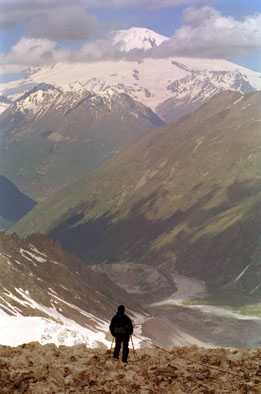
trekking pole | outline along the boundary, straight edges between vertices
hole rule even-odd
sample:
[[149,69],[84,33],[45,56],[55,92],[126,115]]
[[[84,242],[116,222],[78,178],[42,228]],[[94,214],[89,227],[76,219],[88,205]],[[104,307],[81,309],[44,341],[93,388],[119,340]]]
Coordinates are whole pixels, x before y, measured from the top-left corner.
[[111,349],[110,350],[112,351],[115,338],[113,337],[111,345]]
[[134,346],[133,339],[131,335],[131,341],[133,349],[134,357],[136,360],[136,352]]

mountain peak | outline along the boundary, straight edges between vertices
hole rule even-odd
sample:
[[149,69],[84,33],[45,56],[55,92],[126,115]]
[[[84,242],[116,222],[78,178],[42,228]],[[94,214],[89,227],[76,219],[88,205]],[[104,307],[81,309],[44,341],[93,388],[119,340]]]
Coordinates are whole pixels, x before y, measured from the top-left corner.
[[128,52],[135,49],[148,50],[156,46],[158,46],[168,39],[168,37],[159,34],[149,29],[140,27],[131,27],[133,28],[122,30],[114,31],[112,34],[113,45],[119,48],[123,52]]

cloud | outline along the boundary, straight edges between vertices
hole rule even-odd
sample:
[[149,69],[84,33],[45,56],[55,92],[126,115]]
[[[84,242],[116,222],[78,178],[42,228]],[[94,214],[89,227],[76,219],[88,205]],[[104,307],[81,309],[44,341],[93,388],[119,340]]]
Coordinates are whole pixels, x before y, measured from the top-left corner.
[[96,8],[124,8],[128,7],[135,8],[155,9],[199,3],[211,3],[216,0],[0,0],[0,27],[2,30],[17,27],[18,25],[22,26],[27,37],[38,38],[45,38],[58,41],[67,40],[76,40],[88,38],[97,28],[97,20],[90,10]]
[[116,59],[123,56],[117,48],[113,47],[111,40],[107,39],[101,39],[92,43],[88,43],[83,46],[77,53],[78,54],[74,54],[73,60],[80,61],[88,62],[89,61],[97,61],[105,59]]
[[[119,47],[113,45],[113,41],[109,33],[106,38],[97,40],[92,42],[88,41],[77,50],[69,49],[61,49],[57,43],[65,34],[73,39],[84,36],[87,32],[79,30],[74,33],[74,24],[82,19],[75,8],[70,9],[68,2],[68,14],[52,16],[48,14],[49,22],[41,32],[37,28],[37,17],[35,17],[35,26],[29,23],[28,28],[35,38],[30,36],[23,38],[6,54],[0,56],[1,69],[24,69],[26,65],[32,66],[56,63],[61,61],[72,62],[89,62],[110,59],[116,59],[141,60],[147,57],[156,57],[161,58],[175,56],[181,56],[232,58],[261,51],[261,13],[239,19],[223,15],[213,7],[191,8],[186,9],[183,17],[184,23],[176,32],[174,36],[160,46],[149,51],[135,50],[124,54]],[[34,0],[34,4],[38,2],[44,3],[47,8],[54,5],[51,0]],[[69,20],[64,30],[58,28],[65,20]],[[15,5],[14,1],[10,0],[9,5]],[[30,12],[35,13],[34,6]],[[85,14],[81,22],[84,23]],[[71,12],[72,19],[68,18]],[[114,0],[118,2],[125,0]],[[57,22],[57,26],[53,25]]]
[[205,22],[205,21],[215,19],[219,17],[220,15],[219,11],[211,7],[204,6],[206,7],[201,7],[200,9],[196,8],[186,8],[183,14],[183,20],[185,24],[193,26],[198,26]]
[[12,75],[21,73],[25,71],[28,67],[28,64],[27,66],[19,64],[1,64],[1,67],[0,78],[6,75]]
[[90,7],[94,7],[111,8],[111,7],[122,8],[136,7],[141,8],[152,9],[169,8],[176,7],[182,5],[189,5],[199,3],[213,3],[215,0],[85,0],[85,4]]
[[30,20],[26,28],[26,32],[28,36],[40,38],[41,37],[46,37],[52,40],[58,41],[67,40],[77,40],[87,38],[95,31],[96,25],[96,20],[94,16],[90,15],[79,7],[77,6],[69,6],[63,8],[62,12],[55,12],[36,15],[35,17]]
[[187,56],[213,58],[213,57],[230,59],[236,57],[261,52],[261,13],[239,19],[223,15],[218,11],[211,7],[204,7],[200,8],[189,8],[185,10],[183,17],[184,24],[176,31],[175,36],[166,41],[158,47],[154,48],[149,51],[134,50],[127,54],[121,52],[119,48],[113,46],[109,35],[107,39],[84,45],[78,55],[78,59],[82,59],[83,61],[112,58],[126,58],[131,60],[135,60],[147,57],[157,57],[161,58],[175,56]]
[[58,48],[56,42],[45,39],[22,38],[7,54],[0,56],[1,74],[9,74],[18,72],[23,71],[29,67],[27,66],[34,66],[51,64],[56,63],[60,61],[70,61],[70,51],[65,50]]
[[34,38],[45,38],[58,41],[65,40],[77,40],[89,37],[96,30],[96,18],[90,14],[82,1],[77,1],[62,0],[58,1],[52,0],[0,0],[0,25],[2,29],[6,29],[14,27],[19,24],[23,26],[26,36]]
[[247,54],[261,50],[261,13],[251,16],[247,16],[241,19],[236,19],[232,17],[223,16],[220,12],[210,7],[197,8],[191,8],[185,11],[184,16],[184,25],[176,31],[175,36],[155,50],[149,55],[163,57],[179,55],[187,56],[232,58],[233,57]]
[[104,8],[142,8],[149,9],[172,8],[179,6],[185,5],[212,4],[217,0],[0,0],[0,9],[3,17],[6,21],[7,24],[17,22],[22,20],[29,15],[32,15],[43,11],[47,12],[53,9],[58,9],[62,10],[64,7],[73,6],[83,9]]
[[70,40],[76,40],[88,38],[95,32],[98,27],[97,21],[91,10],[102,8],[112,9],[123,8],[151,9],[155,9],[193,4],[212,3],[216,0],[0,0],[0,28],[3,30],[21,26],[25,32],[25,36],[33,38],[44,38],[57,41]]

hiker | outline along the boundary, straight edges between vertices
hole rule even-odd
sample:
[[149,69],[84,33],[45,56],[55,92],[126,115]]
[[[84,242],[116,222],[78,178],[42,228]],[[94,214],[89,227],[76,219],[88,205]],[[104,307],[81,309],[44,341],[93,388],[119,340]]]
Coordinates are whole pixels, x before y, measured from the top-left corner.
[[129,339],[133,332],[133,325],[131,320],[125,313],[125,307],[122,305],[120,305],[116,314],[111,320],[110,329],[112,336],[115,337],[115,347],[113,357],[118,360],[121,348],[121,344],[123,343],[122,361],[127,364],[129,349]]

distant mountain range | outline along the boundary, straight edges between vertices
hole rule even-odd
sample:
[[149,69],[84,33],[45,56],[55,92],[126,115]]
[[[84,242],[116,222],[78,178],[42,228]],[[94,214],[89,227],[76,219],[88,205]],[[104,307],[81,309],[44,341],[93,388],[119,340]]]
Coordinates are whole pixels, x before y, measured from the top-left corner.
[[[169,38],[147,29],[134,27],[127,30],[122,30],[111,33],[110,42],[114,50],[122,54],[122,58],[101,60],[87,63],[66,63],[62,62],[49,66],[29,68],[25,79],[0,84],[1,94],[11,98],[15,98],[40,83],[48,83],[67,91],[85,89],[100,95],[109,88],[120,93],[128,94],[134,99],[156,111],[158,106],[162,107],[164,102],[168,101],[168,109],[170,104],[169,100],[173,100],[172,109],[176,111],[172,118],[180,116],[178,109],[180,105],[183,114],[185,104],[188,105],[187,113],[196,100],[200,105],[215,94],[225,90],[232,90],[244,93],[261,88],[261,74],[223,59],[212,59],[180,57],[156,58],[150,50],[167,42]],[[136,51],[138,55],[131,57],[127,56]]]
[[[121,148],[143,135],[146,130],[172,122],[197,109],[215,95],[228,90],[243,93],[253,92],[261,88],[261,74],[221,59],[204,59],[175,57],[165,58],[153,57],[151,50],[167,41],[168,37],[162,36],[148,29],[135,27],[130,29],[112,32],[110,42],[117,53],[122,53],[122,58],[84,63],[60,63],[49,66],[29,68],[25,79],[0,84],[1,97],[0,102],[0,163],[1,173],[37,200],[42,200],[84,175],[87,170],[93,170],[119,152]],[[143,57],[143,52],[151,55]],[[135,56],[129,57],[134,52]]]

